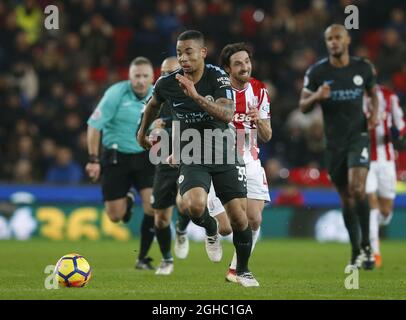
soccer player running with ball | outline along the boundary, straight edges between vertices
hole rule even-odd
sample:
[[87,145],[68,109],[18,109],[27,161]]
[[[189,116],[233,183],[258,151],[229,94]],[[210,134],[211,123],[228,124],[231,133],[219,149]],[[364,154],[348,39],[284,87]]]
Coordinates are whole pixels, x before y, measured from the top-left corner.
[[[133,185],[141,196],[144,214],[141,226],[141,237],[140,248],[136,269],[154,269],[151,263],[152,258],[146,257],[155,236],[153,227],[154,223],[153,211],[150,202],[155,167],[149,161],[148,152],[139,145],[135,138],[145,106],[152,94],[153,72],[153,67],[150,61],[144,57],[137,57],[131,63],[129,69],[129,80],[119,82],[108,88],[103,97],[88,120],[87,134],[89,159],[86,170],[90,178],[96,182],[101,175],[102,192],[106,211],[111,221],[116,222],[122,221],[126,223],[130,220],[135,196],[129,191]],[[99,147],[101,138],[103,149],[101,157]]]
[[[395,93],[387,87],[379,85],[377,90],[379,105],[378,122],[378,126],[370,130],[371,150],[371,164],[366,183],[366,191],[371,209],[370,214],[370,236],[371,246],[374,253],[376,267],[381,267],[382,263],[379,241],[379,227],[388,225],[392,219],[393,213],[393,205],[396,194],[396,172],[395,155],[392,140],[392,128],[397,128],[400,139],[406,135],[406,126],[403,117],[403,112],[399,104],[399,100]],[[365,99],[365,111],[369,114],[370,103],[369,99]]]
[[[180,134],[183,138],[192,137],[191,141],[180,139],[181,160],[175,151],[170,158],[170,163],[175,163],[180,160],[179,175],[179,185],[180,193],[187,207],[188,213],[195,224],[204,228],[206,232],[206,250],[211,261],[218,262],[222,257],[222,251],[217,221],[209,215],[207,207],[207,197],[212,180],[220,199],[228,212],[233,232],[233,241],[237,255],[237,281],[245,287],[260,285],[249,270],[248,266],[252,243],[252,234],[246,214],[246,191],[245,166],[235,161],[236,155],[230,162],[227,152],[235,147],[235,139],[223,138],[230,130],[228,124],[233,118],[235,106],[228,76],[224,71],[215,66],[205,64],[207,49],[204,44],[204,38],[201,32],[189,29],[178,36],[176,47],[178,60],[182,69],[159,79],[155,85],[154,93],[147,106],[138,135],[138,139],[141,145],[147,148],[151,145],[146,136],[147,128],[157,116],[162,103],[166,101],[171,105],[180,129]],[[215,135],[220,132],[221,138],[220,143],[213,143],[213,136],[206,140],[209,132]],[[189,157],[190,152],[194,153],[193,157]]]
[[[349,234],[352,250],[350,265],[369,270],[374,268],[374,256],[370,246],[369,231],[369,214],[370,210],[365,191],[365,186],[370,160],[368,128],[372,129],[377,125],[378,101],[375,74],[372,65],[366,60],[349,55],[350,36],[344,26],[337,24],[333,24],[326,29],[324,34],[326,46],[329,54],[328,58],[323,59],[311,66],[305,74],[304,84],[299,103],[301,111],[306,112],[312,109],[318,103],[322,108],[327,146],[327,163],[329,175],[341,198],[344,222]],[[370,117],[367,119],[363,111],[363,103],[364,91],[371,99]]]
[[[245,43],[234,43],[223,47],[220,57],[220,64],[229,75],[236,104],[236,108],[232,122],[232,126],[236,133],[238,142],[237,149],[242,156],[246,166],[247,184],[247,216],[252,232],[252,252],[259,236],[263,210],[265,201],[270,201],[269,190],[265,173],[259,158],[258,138],[263,142],[268,142],[272,136],[272,131],[270,119],[270,105],[268,92],[265,85],[260,81],[251,77],[252,66],[251,61],[252,54],[250,49]],[[219,220],[221,235],[227,235],[227,229],[231,232],[225,211],[212,186],[209,195],[209,212]],[[235,252],[226,275],[226,281],[237,282],[236,275],[237,257]]]

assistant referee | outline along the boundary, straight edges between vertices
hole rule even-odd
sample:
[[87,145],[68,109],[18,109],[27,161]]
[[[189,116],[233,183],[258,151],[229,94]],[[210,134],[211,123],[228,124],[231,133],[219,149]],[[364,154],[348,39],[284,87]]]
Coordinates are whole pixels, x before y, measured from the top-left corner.
[[[137,143],[136,136],[146,104],[152,95],[153,67],[150,61],[144,57],[137,57],[131,63],[129,69],[129,80],[119,82],[109,87],[88,121],[88,128],[87,133],[89,160],[86,166],[86,170],[90,178],[95,182],[102,172],[101,181],[104,204],[108,217],[114,222],[128,222],[131,217],[132,208],[134,197],[130,190],[133,185],[141,197],[144,211],[144,215],[141,227],[141,246],[136,267],[138,269],[154,269],[151,265],[151,259],[146,256],[154,238],[154,223],[153,212],[150,202],[152,191],[154,167],[149,160],[148,153]],[[103,150],[99,157],[99,148],[101,135]]]

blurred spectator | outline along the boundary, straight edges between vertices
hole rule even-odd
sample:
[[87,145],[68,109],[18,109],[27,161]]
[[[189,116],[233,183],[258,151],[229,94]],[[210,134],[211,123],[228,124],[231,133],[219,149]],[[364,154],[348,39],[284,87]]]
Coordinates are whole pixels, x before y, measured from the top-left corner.
[[51,167],[55,161],[57,147],[54,141],[55,140],[53,140],[49,138],[44,138],[41,144],[41,152],[39,160],[39,167],[43,176],[46,176],[45,175]]
[[304,203],[304,197],[298,187],[291,185],[290,186],[286,186],[282,188],[280,192],[278,193],[274,202],[275,206],[303,207]]
[[29,160],[30,159],[19,159],[15,164],[13,170],[13,174],[12,178],[13,182],[21,184],[26,184],[33,183],[35,179],[34,180],[32,164]]
[[98,13],[91,15],[90,22],[83,24],[80,31],[83,41],[83,48],[86,54],[89,58],[91,62],[93,67],[97,67],[105,64],[109,61],[109,57],[113,51],[113,38],[112,40],[113,33],[113,29],[111,25],[104,19],[102,15]]
[[24,99],[26,99],[30,102],[34,100],[37,96],[39,89],[39,80],[37,75],[32,65],[24,61],[20,61],[15,63],[12,69],[12,77],[10,78],[11,86],[18,88]]
[[63,184],[76,184],[81,182],[83,175],[82,169],[78,163],[73,159],[71,150],[66,147],[59,147],[56,152],[55,162],[49,169],[46,175],[46,182],[52,183]]
[[155,66],[162,62],[163,59],[168,56],[166,52],[166,45],[162,43],[162,37],[157,28],[157,23],[152,15],[146,15],[141,18],[141,24],[139,29],[135,33],[134,39],[131,44],[129,48],[129,54],[128,61],[131,61],[134,57],[139,56],[143,56],[148,57]]
[[285,184],[287,181],[288,176],[289,178],[289,170],[286,168],[284,168],[279,160],[275,158],[273,158],[266,161],[264,167],[265,172],[270,189],[274,188],[275,186],[279,186]]
[[6,15],[4,23],[0,28],[0,37],[2,45],[0,46],[1,50],[0,59],[0,66],[2,70],[7,68],[13,57],[15,53],[15,45],[17,34],[21,32],[21,28],[18,27],[16,19],[16,15],[14,11],[11,11]]
[[389,28],[384,31],[383,36],[383,41],[377,61],[378,72],[384,80],[389,79],[390,75],[398,70],[398,69],[404,62],[406,55],[406,46],[401,40],[400,36],[395,28]]
[[158,0],[156,7],[156,13],[155,18],[158,32],[165,37],[167,37],[177,30],[181,27],[181,25],[178,19],[174,13],[172,6],[171,1],[167,0]]
[[[176,38],[178,33],[187,28],[199,29],[206,37],[206,44],[209,48],[208,62],[216,64],[219,52],[226,43],[246,41],[252,47],[254,76],[269,84],[270,88],[273,135],[272,141],[261,147],[261,159],[268,169],[267,174],[270,184],[285,183],[290,171],[297,167],[299,172],[307,172],[313,168],[322,171],[324,164],[320,109],[304,115],[297,111],[299,96],[305,70],[310,65],[327,54],[323,39],[323,30],[331,22],[344,22],[345,16],[344,7],[355,2],[348,0],[333,1],[325,0],[293,1],[165,0],[144,1],[138,0],[88,0],[50,1],[21,0],[0,2],[0,105],[2,109],[0,120],[0,179],[11,180],[18,176],[18,181],[44,181],[56,144],[66,144],[76,160],[83,162],[87,156],[83,147],[85,139],[82,127],[104,90],[111,84],[127,77],[127,64],[136,56],[147,56],[157,68],[165,57],[176,54]],[[369,12],[360,16],[360,29],[352,33],[353,54],[371,59],[378,69],[378,81],[396,90],[402,106],[406,106],[406,13],[404,3],[357,1],[361,12]],[[58,6],[60,13],[60,31],[47,31],[42,26],[44,5],[52,3]],[[30,136],[34,151],[32,157],[20,157],[21,146],[17,147],[26,136]],[[398,143],[400,157],[406,145]]]
[[390,21],[387,26],[389,28],[395,29],[398,33],[400,35],[403,37],[403,40],[406,40],[406,14],[404,9],[398,8],[396,8],[391,11],[390,16]]
[[64,47],[64,57],[63,62],[65,75],[64,79],[66,83],[73,87],[75,83],[75,79],[78,75],[78,70],[82,67],[89,65],[89,59],[83,50],[81,50],[81,40],[79,35],[75,33],[71,32],[65,36]]
[[35,0],[24,0],[23,4],[17,5],[16,10],[15,8],[16,13],[16,17],[18,26],[22,28],[27,34],[27,39],[29,44],[35,44],[39,39],[43,21],[43,15],[41,9],[37,5]]
[[323,123],[320,119],[315,121],[313,121],[306,131],[305,135],[306,139],[307,154],[306,158],[306,165],[312,164],[317,167],[324,167],[324,159],[325,155],[324,153],[325,147],[324,134]]

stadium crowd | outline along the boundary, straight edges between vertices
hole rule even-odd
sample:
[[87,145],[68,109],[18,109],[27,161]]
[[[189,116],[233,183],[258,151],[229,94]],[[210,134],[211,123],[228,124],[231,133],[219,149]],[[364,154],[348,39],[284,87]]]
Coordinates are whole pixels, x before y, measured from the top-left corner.
[[[379,83],[389,86],[398,94],[402,106],[406,106],[406,3],[402,1],[351,1],[347,0],[257,1],[205,0],[161,0],[153,1],[131,0],[71,0],[61,1],[33,0],[17,1],[0,1],[0,103],[2,112],[0,118],[0,180],[17,183],[45,182],[54,183],[83,183],[87,181],[83,171],[87,160],[86,137],[86,121],[106,88],[114,82],[127,78],[128,65],[135,56],[147,56],[156,67],[155,74],[159,76],[159,66],[163,59],[175,54],[175,43],[177,34],[187,28],[200,30],[207,37],[208,51],[207,63],[218,64],[217,58],[222,47],[228,43],[244,41],[252,46],[254,53],[254,76],[268,84],[270,93],[273,134],[271,142],[262,146],[261,157],[270,185],[286,182],[298,168],[310,168],[310,174],[320,175],[318,169],[324,169],[324,142],[321,112],[317,109],[305,116],[298,111],[298,103],[305,70],[321,57],[326,56],[322,33],[326,26],[333,22],[343,23],[346,17],[343,9],[350,4],[358,5],[360,15],[360,30],[352,31],[352,54],[369,58],[377,67]],[[44,29],[44,8],[51,3],[59,8],[59,30]],[[406,151],[398,153],[405,158],[399,162],[406,163]],[[397,144],[399,150],[406,150],[406,145]]]

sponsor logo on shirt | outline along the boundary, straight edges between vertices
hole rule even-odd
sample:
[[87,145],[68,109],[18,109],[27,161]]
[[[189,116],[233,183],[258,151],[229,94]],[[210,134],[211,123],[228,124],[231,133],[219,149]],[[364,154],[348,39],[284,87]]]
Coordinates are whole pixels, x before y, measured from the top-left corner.
[[210,100],[208,101],[214,102],[214,100],[213,96],[209,95],[208,95],[204,97],[206,98],[204,99]]
[[184,104],[183,102],[177,103],[173,102],[172,106],[173,104],[173,107],[177,107]]
[[96,108],[92,114],[91,117],[92,120],[99,120],[102,116],[102,112],[100,108]]
[[335,90],[331,91],[331,100],[336,101],[343,101],[354,100],[359,98],[362,97],[363,93],[363,91],[364,90],[356,88],[358,89]]

